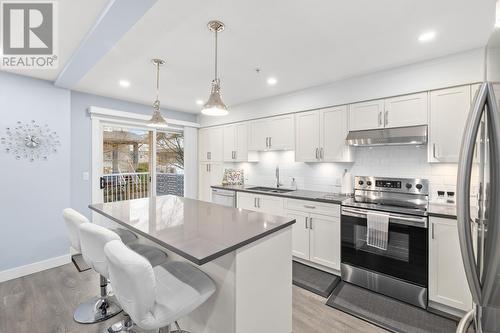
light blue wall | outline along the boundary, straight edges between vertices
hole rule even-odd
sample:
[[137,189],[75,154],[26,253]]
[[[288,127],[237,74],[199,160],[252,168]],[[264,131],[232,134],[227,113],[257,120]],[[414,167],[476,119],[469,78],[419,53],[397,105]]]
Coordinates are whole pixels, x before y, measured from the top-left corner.
[[43,125],[48,124],[59,136],[61,144],[57,153],[50,155],[48,161],[39,161],[31,162],[25,159],[18,160],[11,154],[5,153],[5,147],[0,144],[0,163],[1,179],[0,202],[0,271],[67,254],[69,246],[61,213],[62,209],[70,205],[70,147],[71,143],[70,126],[70,94],[68,90],[56,88],[49,82],[0,72],[0,136],[5,137],[6,127],[15,127],[17,121],[27,122],[34,120]]
[[[60,137],[61,145],[57,153],[50,155],[48,161],[40,161],[16,160],[13,155],[5,153],[5,147],[0,144],[0,170],[1,174],[0,207],[0,272],[13,268],[68,254],[69,246],[61,210],[67,207],[73,207],[90,217],[90,212],[87,207],[91,199],[90,181],[84,181],[81,174],[85,171],[90,172],[91,154],[91,122],[87,110],[90,105],[143,114],[151,114],[151,107],[144,105],[57,88],[51,82],[0,72],[0,137],[5,137],[6,127],[15,127],[17,121],[27,122],[34,120],[44,125],[48,124]],[[196,122],[196,115],[179,112],[163,110],[167,118]]]
[[[99,96],[72,91],[71,94],[71,133],[73,138],[71,148],[71,207],[90,217],[90,211],[87,206],[91,201],[91,180],[83,180],[83,172],[91,172],[91,123],[87,108],[94,106],[142,114],[151,114],[152,110],[150,106]],[[196,122],[196,115],[187,113],[166,110],[162,110],[162,114],[168,118],[187,121]]]

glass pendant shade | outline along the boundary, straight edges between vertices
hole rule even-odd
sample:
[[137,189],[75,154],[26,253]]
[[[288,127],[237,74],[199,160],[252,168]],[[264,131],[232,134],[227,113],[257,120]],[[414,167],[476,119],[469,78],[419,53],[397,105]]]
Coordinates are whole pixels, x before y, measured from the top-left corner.
[[220,83],[218,79],[212,81],[212,86],[210,95],[208,101],[204,105],[202,111],[201,109],[202,114],[210,116],[224,116],[228,114],[228,109],[224,102],[222,101],[220,93]]

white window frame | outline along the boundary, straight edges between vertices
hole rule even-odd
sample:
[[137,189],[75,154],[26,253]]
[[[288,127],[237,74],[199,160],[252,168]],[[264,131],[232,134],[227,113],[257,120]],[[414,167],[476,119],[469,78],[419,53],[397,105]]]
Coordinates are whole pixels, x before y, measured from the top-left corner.
[[[103,161],[102,132],[104,126],[115,126],[148,130],[153,132],[153,139],[151,153],[151,162],[150,175],[152,178],[156,176],[156,133],[166,131],[183,132],[185,127],[191,127],[198,128],[201,126],[197,123],[167,118],[168,124],[168,128],[154,128],[147,125],[151,116],[117,110],[91,106],[88,110],[91,120],[91,145],[92,149],[91,158],[91,203],[101,203],[103,199],[101,191],[99,187]],[[156,193],[156,182],[151,182],[150,189],[151,193]]]

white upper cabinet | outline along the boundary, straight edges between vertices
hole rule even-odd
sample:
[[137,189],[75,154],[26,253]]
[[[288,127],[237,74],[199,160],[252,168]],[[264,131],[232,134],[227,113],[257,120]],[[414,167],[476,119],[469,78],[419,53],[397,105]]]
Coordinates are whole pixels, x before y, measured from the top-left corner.
[[223,137],[224,143],[224,162],[245,162],[249,161],[248,150],[248,123],[238,123],[235,124],[224,126],[224,133]]
[[321,110],[308,112],[296,113],[295,156],[295,160],[303,162],[347,162],[351,161],[351,156],[350,147],[345,144],[345,140],[348,132],[348,117],[347,106],[340,106]]
[[290,115],[280,116],[253,121],[249,123],[249,150],[259,151],[270,150],[294,150],[294,114]]
[[432,91],[430,94],[430,117],[429,140],[428,146],[429,152],[429,162],[458,162],[462,137],[465,124],[471,103],[471,87],[468,85]]
[[428,92],[420,93],[395,97],[393,98],[385,99],[385,104],[384,123],[385,127],[399,127],[419,125],[426,125],[428,122]]
[[289,115],[269,118],[269,149],[274,150],[294,150],[294,138],[295,128],[294,115],[293,114]]
[[384,122],[383,118],[384,114],[384,100],[374,100],[370,101],[352,104],[349,107],[349,128],[351,131],[358,130],[362,130],[382,128],[384,127]]
[[305,112],[297,113],[296,115],[295,152],[295,160],[303,162],[317,162],[320,158],[319,154],[320,150],[320,115],[319,111],[312,111],[310,112]]
[[352,152],[350,147],[345,142],[348,132],[348,113],[347,106],[340,106],[321,110],[319,111],[320,135],[320,156],[322,161],[327,162],[352,162]]
[[199,145],[199,161],[204,161],[211,162],[209,161],[222,162],[223,160],[223,146],[224,142],[223,137],[224,131],[223,127],[212,127],[210,128],[204,128],[199,130],[199,135],[198,139]]
[[390,98],[352,104],[350,105],[349,116],[349,122],[350,130],[363,130],[383,128],[402,127],[420,125],[426,125],[428,122],[428,93],[424,92]]

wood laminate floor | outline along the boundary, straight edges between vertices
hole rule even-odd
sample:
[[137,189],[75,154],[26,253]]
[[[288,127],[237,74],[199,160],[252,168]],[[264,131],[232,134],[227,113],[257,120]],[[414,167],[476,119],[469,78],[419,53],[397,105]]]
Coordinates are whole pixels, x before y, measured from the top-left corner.
[[[0,284],[0,333],[100,333],[111,324],[122,318],[118,316],[100,324],[82,325],[73,321],[73,312],[78,304],[98,294],[98,275],[91,270],[79,274],[72,264],[62,266],[6,282]],[[325,305],[326,299],[294,286],[293,291],[293,333],[365,332],[382,333],[386,331],[361,320]]]

